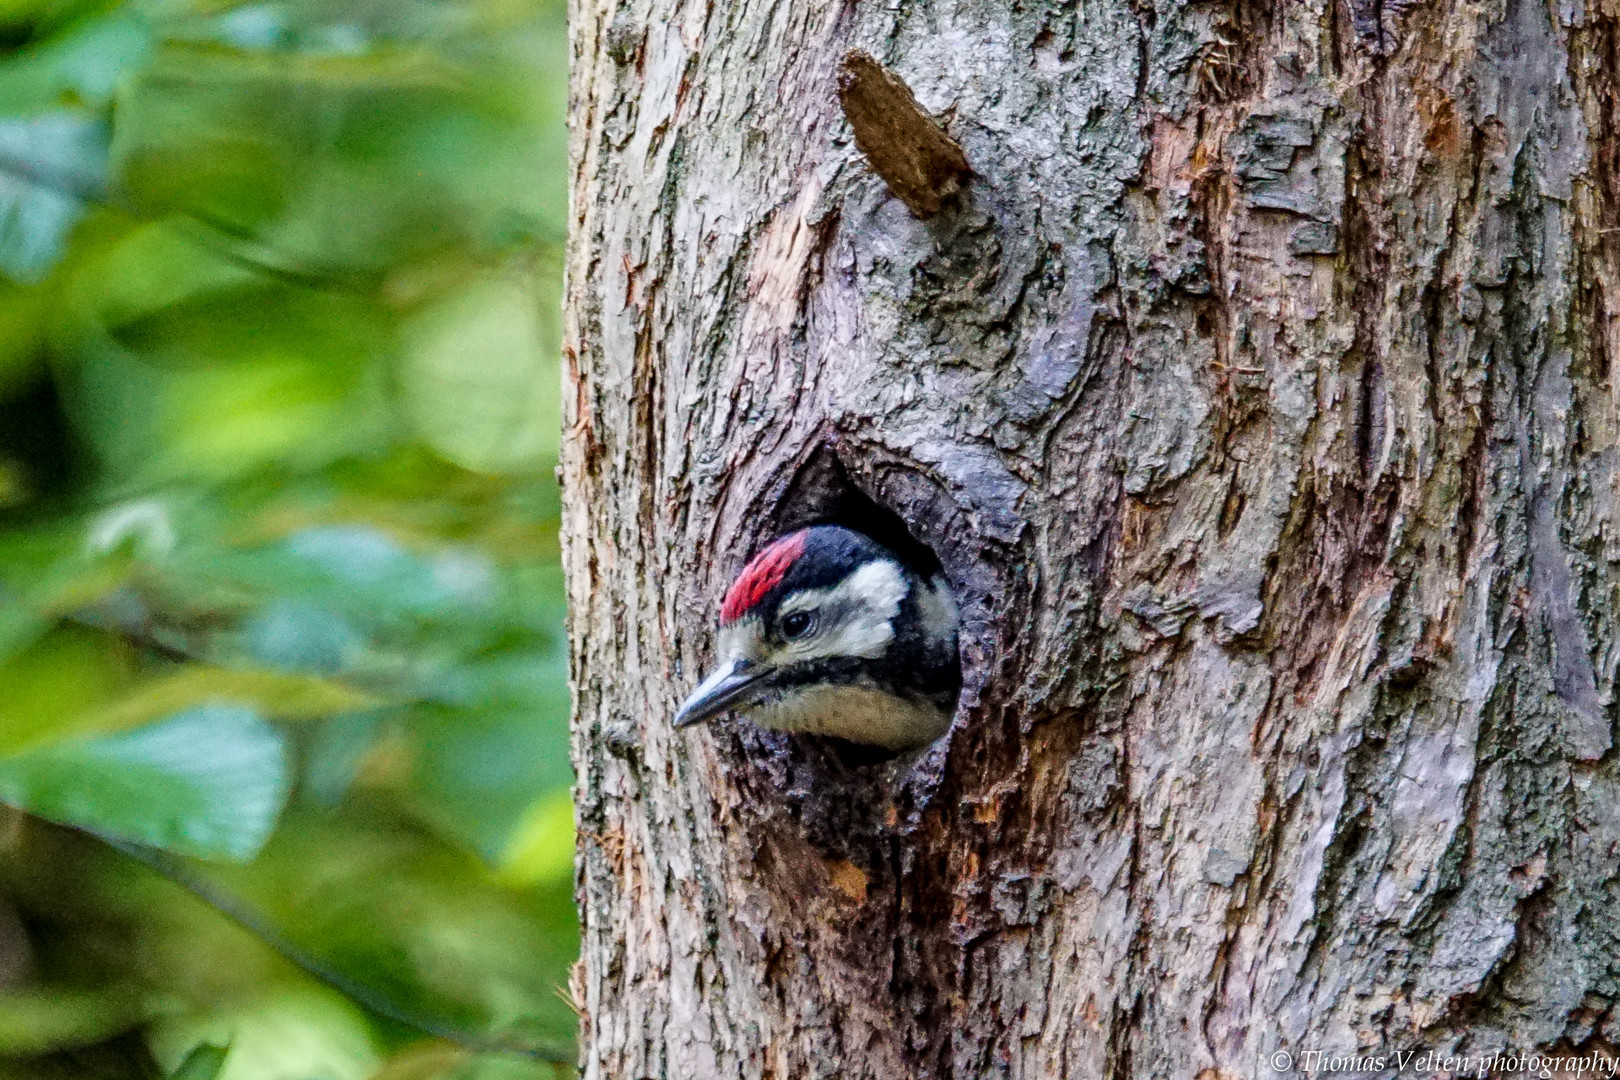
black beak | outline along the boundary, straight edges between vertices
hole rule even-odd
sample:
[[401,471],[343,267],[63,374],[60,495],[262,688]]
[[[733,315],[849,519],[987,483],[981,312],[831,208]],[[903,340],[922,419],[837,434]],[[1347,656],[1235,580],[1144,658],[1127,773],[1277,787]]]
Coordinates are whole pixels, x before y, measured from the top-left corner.
[[769,668],[759,668],[744,660],[735,660],[725,664],[709,676],[682,705],[674,717],[673,727],[682,728],[712,719],[726,710],[745,706],[756,700],[765,689]]

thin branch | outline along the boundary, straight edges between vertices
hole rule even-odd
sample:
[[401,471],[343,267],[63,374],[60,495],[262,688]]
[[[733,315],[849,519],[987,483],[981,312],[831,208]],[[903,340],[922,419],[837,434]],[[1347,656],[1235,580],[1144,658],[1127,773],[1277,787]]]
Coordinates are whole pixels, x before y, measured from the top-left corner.
[[173,855],[148,846],[114,838],[88,828],[85,832],[125,855],[137,861],[228,918],[294,966],[374,1014],[477,1053],[505,1053],[551,1063],[573,1065],[577,1059],[573,1053],[558,1046],[528,1046],[512,1044],[470,1032],[450,1022],[421,1013],[391,1001],[379,991],[337,971],[287,938],[262,912],[198,874]]
[[[356,274],[336,269],[304,269],[284,264],[300,262],[299,258],[274,249],[242,226],[197,210],[181,208],[173,211],[201,228],[193,231],[191,238],[208,249],[248,269],[300,287],[369,295],[378,287],[376,275]],[[140,220],[153,220],[150,215],[100,180],[71,170],[48,169],[0,151],[0,173],[50,192],[127,215]],[[284,266],[244,251],[236,245],[251,244],[266,250]]]

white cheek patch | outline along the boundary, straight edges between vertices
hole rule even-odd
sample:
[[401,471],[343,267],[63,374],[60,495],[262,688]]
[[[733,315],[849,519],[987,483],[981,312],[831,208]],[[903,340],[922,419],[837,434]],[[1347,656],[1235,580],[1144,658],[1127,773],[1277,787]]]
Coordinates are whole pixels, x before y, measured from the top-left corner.
[[802,663],[830,657],[858,657],[871,659],[881,656],[895,637],[893,622],[908,591],[908,585],[899,566],[888,559],[878,559],[864,564],[838,584],[825,589],[810,591],[790,597],[780,605],[779,614],[812,610],[831,622],[819,633],[801,641],[788,643],[777,656],[780,663]]

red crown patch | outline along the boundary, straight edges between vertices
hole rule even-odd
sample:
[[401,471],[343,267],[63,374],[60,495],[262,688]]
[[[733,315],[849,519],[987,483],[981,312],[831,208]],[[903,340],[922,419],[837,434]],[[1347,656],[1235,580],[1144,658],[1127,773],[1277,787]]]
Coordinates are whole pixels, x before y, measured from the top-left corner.
[[790,568],[803,552],[806,544],[806,531],[801,531],[778,540],[754,556],[745,566],[726,594],[720,610],[720,619],[722,626],[734,622],[752,609],[784,578]]

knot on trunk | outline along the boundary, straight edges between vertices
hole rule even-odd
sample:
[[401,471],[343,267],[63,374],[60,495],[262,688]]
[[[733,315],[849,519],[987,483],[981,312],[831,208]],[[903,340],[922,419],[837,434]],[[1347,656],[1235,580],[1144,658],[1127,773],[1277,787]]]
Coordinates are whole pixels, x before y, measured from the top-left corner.
[[932,217],[957,195],[972,172],[963,149],[944,132],[936,120],[922,108],[908,86],[867,52],[857,50],[847,53],[841,64],[839,83],[840,102],[855,136],[856,145],[885,184],[919,219]]

